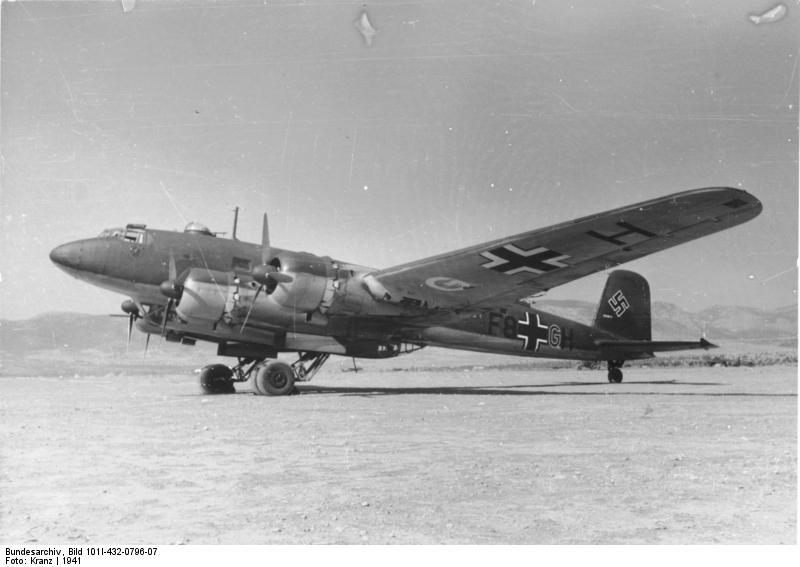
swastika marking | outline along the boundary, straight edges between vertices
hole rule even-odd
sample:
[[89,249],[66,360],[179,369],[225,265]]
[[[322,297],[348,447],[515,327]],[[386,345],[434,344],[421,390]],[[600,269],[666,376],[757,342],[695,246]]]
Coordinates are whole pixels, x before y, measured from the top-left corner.
[[629,309],[630,305],[627,299],[623,294],[622,290],[617,290],[607,301],[608,304],[614,312],[615,316],[618,318],[620,317]]

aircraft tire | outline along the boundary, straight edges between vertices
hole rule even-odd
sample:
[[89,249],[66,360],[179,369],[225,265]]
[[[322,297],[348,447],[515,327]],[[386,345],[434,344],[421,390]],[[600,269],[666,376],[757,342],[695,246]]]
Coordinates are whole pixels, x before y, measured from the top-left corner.
[[295,379],[294,372],[290,365],[283,362],[276,361],[259,367],[254,379],[254,385],[257,392],[262,395],[279,396],[289,395],[295,392],[294,379]]
[[621,369],[617,367],[613,367],[608,370],[608,381],[611,383],[621,383],[623,379],[623,374]]
[[230,368],[222,364],[214,364],[206,366],[201,370],[200,377],[200,383],[202,391],[207,394],[217,394],[234,393],[235,389],[231,378],[233,373]]

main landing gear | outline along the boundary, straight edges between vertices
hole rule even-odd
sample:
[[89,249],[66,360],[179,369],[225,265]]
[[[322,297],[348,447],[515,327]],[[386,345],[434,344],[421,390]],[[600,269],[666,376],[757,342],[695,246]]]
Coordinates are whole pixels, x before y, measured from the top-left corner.
[[623,379],[623,373],[621,369],[625,361],[618,361],[608,360],[608,381],[611,383],[621,383]]
[[232,368],[219,364],[215,364],[204,367],[200,374],[200,384],[204,393],[211,394],[234,393],[234,382],[246,382],[252,375],[255,393],[262,395],[280,396],[298,393],[294,382],[303,382],[311,380],[330,355],[325,353],[300,353],[299,359],[291,365],[281,361],[264,359],[239,358],[239,363]]
[[222,364],[213,364],[205,367],[201,370],[200,377],[200,384],[203,392],[209,394],[235,393],[233,374],[232,369]]

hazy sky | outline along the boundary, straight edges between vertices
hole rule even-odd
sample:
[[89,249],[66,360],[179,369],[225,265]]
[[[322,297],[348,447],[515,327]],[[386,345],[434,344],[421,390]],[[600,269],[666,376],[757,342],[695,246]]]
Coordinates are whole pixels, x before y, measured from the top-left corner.
[[[103,228],[137,222],[158,228],[181,229],[190,219],[229,232],[235,204],[241,207],[239,238],[259,241],[261,213],[269,211],[273,245],[318,253],[361,264],[384,267],[685,189],[725,185],[745,188],[764,202],[763,215],[746,225],[628,264],[650,280],[654,299],[696,310],[718,303],[773,307],[796,303],[798,188],[798,2],[784,2],[789,12],[778,22],[755,24],[747,18],[777,5],[758,1],[557,1],[217,2],[138,1],[125,13],[121,2],[3,2],[2,7],[2,234],[0,238],[0,318],[24,318],[49,310],[117,312],[123,298],[72,279],[49,262],[48,251],[59,243],[97,235]],[[599,274],[550,292],[552,298],[598,299],[606,275]],[[355,25],[363,11],[377,32],[368,44]]]

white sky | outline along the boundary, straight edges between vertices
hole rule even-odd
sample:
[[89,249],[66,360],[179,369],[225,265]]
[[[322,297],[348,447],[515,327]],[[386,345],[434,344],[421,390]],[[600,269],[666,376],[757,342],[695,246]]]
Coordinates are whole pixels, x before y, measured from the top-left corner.
[[[136,221],[167,230],[197,219],[215,230],[230,230],[233,206],[241,206],[239,238],[260,241],[260,214],[269,211],[273,245],[329,255],[353,263],[384,267],[677,191],[706,186],[741,186],[762,200],[765,212],[751,223],[627,265],[650,279],[654,299],[696,310],[718,303],[773,307],[796,303],[798,190],[798,2],[785,3],[789,13],[778,22],[755,25],[747,16],[768,11],[775,3],[748,1],[513,1],[494,3],[483,1],[355,2],[175,2],[138,0],[128,13],[119,2],[3,2],[2,7],[2,174],[0,257],[0,318],[24,318],[46,311],[116,312],[123,298],[70,278],[50,263],[47,253],[57,244],[98,234],[104,228]],[[553,291],[548,297],[598,300],[605,276],[600,274]],[[354,25],[365,9],[376,32],[369,46]]]

